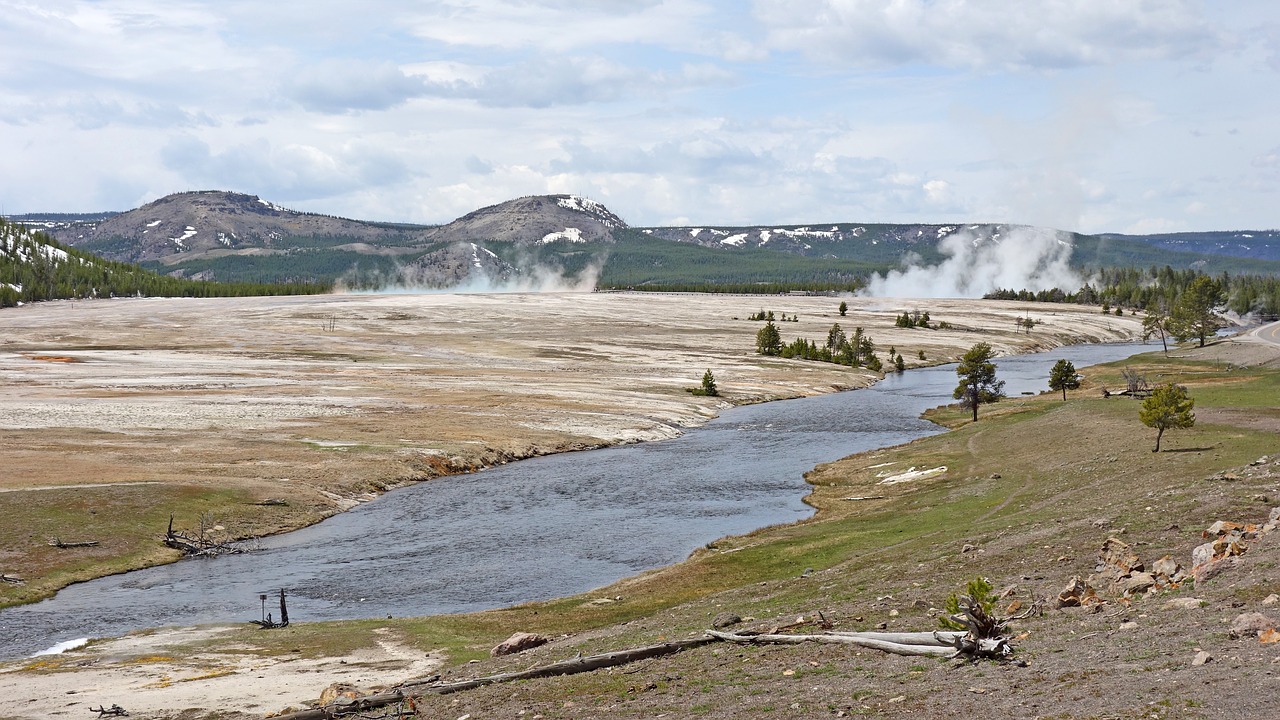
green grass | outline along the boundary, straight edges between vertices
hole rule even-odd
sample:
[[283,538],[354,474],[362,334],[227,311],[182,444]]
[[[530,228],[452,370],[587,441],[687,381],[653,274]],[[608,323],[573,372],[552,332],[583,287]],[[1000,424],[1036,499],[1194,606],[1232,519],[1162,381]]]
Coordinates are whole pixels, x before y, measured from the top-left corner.
[[[42,490],[0,493],[0,546],[8,550],[4,572],[30,579],[26,585],[0,585],[0,607],[36,601],[49,596],[65,585],[174,560],[179,554],[161,543],[172,512],[176,531],[198,528],[200,515],[206,511],[229,528],[234,528],[236,516],[251,499],[246,493],[191,485],[181,486],[155,484]],[[99,547],[60,549],[47,544],[56,537],[66,542],[99,540]]]

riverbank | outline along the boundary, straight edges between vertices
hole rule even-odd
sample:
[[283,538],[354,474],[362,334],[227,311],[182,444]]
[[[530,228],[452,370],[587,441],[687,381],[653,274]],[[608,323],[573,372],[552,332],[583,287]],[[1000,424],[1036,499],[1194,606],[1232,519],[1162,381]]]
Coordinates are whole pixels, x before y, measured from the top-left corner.
[[[1015,398],[985,409],[981,422],[908,445],[855,456],[818,468],[810,476],[818,518],[726,539],[680,563],[586,595],[473,615],[298,625],[272,633],[225,628],[135,637],[35,663],[25,672],[0,675],[6,697],[34,698],[21,717],[54,717],[60,708],[80,709],[80,698],[36,699],[52,674],[91,703],[123,697],[153,717],[176,717],[178,707],[218,708],[219,717],[279,709],[333,682],[352,682],[367,690],[412,676],[409,662],[444,659],[451,677],[470,676],[699,633],[718,613],[734,612],[755,628],[798,624],[801,632],[823,619],[839,629],[930,629],[944,597],[980,573],[1010,592],[1005,604],[1053,597],[1073,574],[1090,575],[1097,550],[1109,535],[1124,538],[1148,563],[1166,553],[1186,564],[1203,527],[1220,518],[1255,523],[1280,497],[1280,464],[1259,456],[1275,446],[1278,389],[1276,373],[1241,368],[1229,342],[1205,350],[1213,359],[1145,357],[1130,364],[1153,378],[1190,383],[1201,423],[1166,438],[1166,452],[1154,456],[1132,400],[1102,398],[1097,387],[1119,383],[1119,370],[1088,374],[1090,384],[1063,403],[1055,396]],[[501,686],[422,701],[423,716],[506,715],[649,717],[665,712],[680,716],[773,717],[799,706],[800,714],[941,717],[980,711],[1005,716],[1034,716],[1070,708],[1080,716],[1160,713],[1160,717],[1260,717],[1275,686],[1273,646],[1224,634],[1223,629],[1242,610],[1268,610],[1262,601],[1280,588],[1268,570],[1280,554],[1274,538],[1253,548],[1227,576],[1184,590],[1123,603],[1111,597],[1101,613],[1053,609],[1017,626],[1016,648],[1029,667],[952,664],[817,648],[707,648],[622,671]],[[487,649],[516,629],[555,637],[553,644],[512,658],[488,660]],[[283,678],[270,693],[235,694],[237,676]],[[908,467],[945,467],[948,471],[888,485],[883,482]],[[282,680],[304,671],[313,679],[310,693]],[[390,638],[403,657],[370,658]],[[1201,648],[1215,659],[1206,666],[1192,664]],[[1167,601],[1195,598],[1193,611]]]
[[[713,416],[723,406],[866,386],[878,376],[829,364],[764,358],[753,351],[757,323],[745,319],[762,308],[799,320],[778,323],[785,340],[799,335],[821,342],[833,323],[864,328],[882,350],[893,346],[910,366],[954,359],[980,337],[1007,353],[1080,342],[1129,339],[1140,330],[1136,318],[1109,316],[1084,307],[986,301],[849,299],[850,316],[838,316],[838,298],[689,295],[610,294],[325,296],[321,297],[134,300],[46,303],[4,310],[0,354],[0,488],[0,571],[26,583],[0,583],[0,604],[31,602],[74,582],[174,560],[178,554],[157,542],[172,514],[177,528],[205,528],[216,540],[261,536],[303,527],[402,484],[553,452],[670,437]],[[949,331],[895,328],[898,313],[925,309]],[[723,397],[702,399],[688,394],[710,367]],[[1014,320],[1028,316],[1042,321],[1029,335]],[[57,548],[54,542],[99,542],[95,547]]]

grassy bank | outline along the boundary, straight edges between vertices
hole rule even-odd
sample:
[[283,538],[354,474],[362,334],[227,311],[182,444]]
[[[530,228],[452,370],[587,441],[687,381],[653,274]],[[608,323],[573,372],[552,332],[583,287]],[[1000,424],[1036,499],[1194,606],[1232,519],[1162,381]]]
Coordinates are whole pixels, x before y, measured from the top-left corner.
[[[958,409],[940,409],[932,415],[955,430],[908,444],[845,458],[810,472],[815,519],[725,539],[696,552],[687,562],[632,578],[587,595],[475,614],[296,625],[278,632],[234,632],[217,644],[267,655],[338,656],[371,644],[388,631],[423,652],[443,648],[456,678],[700,633],[719,612],[732,611],[757,628],[828,621],[840,629],[932,629],[946,597],[981,575],[1022,605],[1053,598],[1071,576],[1092,574],[1098,549],[1109,536],[1125,539],[1147,563],[1167,554],[1187,566],[1204,528],[1218,519],[1258,522],[1280,501],[1280,464],[1257,459],[1275,452],[1280,420],[1280,372],[1151,354],[1090,370],[1088,384],[1063,402],[1058,394],[1016,398],[983,409],[978,423],[967,423]],[[419,704],[423,716],[494,716],[529,711],[547,717],[689,715],[716,717],[763,717],[853,714],[946,716],[967,710],[1012,717],[1036,715],[1066,706],[1058,717],[1152,717],[1217,717],[1250,713],[1266,691],[1243,693],[1239,687],[1276,688],[1272,647],[1238,641],[1224,631],[1230,618],[1280,590],[1274,537],[1259,544],[1231,576],[1127,604],[1114,597],[1101,613],[1052,609],[1019,625],[1018,649],[1031,666],[965,666],[829,648],[706,648],[630,669],[484,689]],[[1193,429],[1166,434],[1163,452],[1151,453],[1155,433],[1138,422],[1138,401],[1101,395],[1101,387],[1121,387],[1120,368],[1135,368],[1155,382],[1177,381],[1189,386],[1200,418]],[[542,633],[562,640],[516,657],[488,661],[488,649],[515,630]],[[1189,660],[1202,646],[1231,664],[1231,685],[1200,681]],[[882,485],[890,474],[945,466],[946,471],[916,480]],[[1167,597],[1203,597],[1204,612],[1169,609]]]

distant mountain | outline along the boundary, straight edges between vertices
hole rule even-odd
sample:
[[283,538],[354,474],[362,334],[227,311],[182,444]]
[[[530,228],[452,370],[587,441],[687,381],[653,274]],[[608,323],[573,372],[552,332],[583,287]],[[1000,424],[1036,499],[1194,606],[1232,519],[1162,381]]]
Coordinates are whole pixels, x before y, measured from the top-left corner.
[[0,308],[43,300],[151,296],[177,296],[200,297],[234,295],[300,294],[328,291],[328,285],[293,284],[289,285],[229,285],[168,277],[135,265],[112,261],[61,244],[42,231],[0,219]]
[[1236,231],[1190,232],[1142,235],[1102,234],[1102,238],[1130,240],[1141,242],[1157,247],[1183,252],[1280,261],[1280,230]]
[[528,196],[482,208],[441,226],[371,222],[293,211],[253,195],[218,191],[177,193],[127,212],[90,215],[22,215],[23,224],[41,227],[68,244],[112,260],[135,262],[175,277],[254,282],[338,282],[357,289],[404,285],[444,288],[464,283],[516,283],[550,274],[573,279],[597,275],[602,286],[680,285],[849,287],[869,275],[911,263],[935,264],[943,259],[942,242],[1003,246],[1016,250],[1028,230],[1072,247],[1071,264],[1081,268],[1166,266],[1215,272],[1280,274],[1280,240],[1277,232],[1193,233],[1151,236],[1085,235],[1003,224],[894,224],[850,222],[747,226],[694,226],[630,228],[618,215],[596,201],[573,195]]
[[228,281],[271,282],[300,280],[325,282],[341,279],[349,285],[411,284],[444,288],[476,277],[503,282],[530,272],[544,259],[555,260],[558,255],[576,255],[583,245],[609,244],[625,223],[600,203],[572,195],[529,196],[479,209],[443,226],[370,222],[295,211],[252,195],[220,191],[175,193],[128,212],[87,215],[26,215],[14,219],[29,227],[38,227],[67,244],[111,260],[133,262],[179,277]]
[[290,248],[294,238],[309,238],[326,245],[346,243],[402,241],[411,238],[421,227],[372,223],[290,210],[252,195],[231,192],[207,191],[180,193],[166,196],[136,209],[98,219],[86,219],[63,222],[47,219],[27,220],[24,224],[40,226],[58,240],[113,260],[128,262],[141,262],[183,255],[190,258],[220,254]]

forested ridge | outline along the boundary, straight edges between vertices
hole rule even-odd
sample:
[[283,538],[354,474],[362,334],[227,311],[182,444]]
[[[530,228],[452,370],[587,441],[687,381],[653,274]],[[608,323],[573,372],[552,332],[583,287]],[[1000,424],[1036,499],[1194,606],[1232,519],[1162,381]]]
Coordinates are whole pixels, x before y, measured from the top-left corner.
[[40,300],[155,296],[164,297],[196,297],[313,294],[330,290],[329,284],[310,282],[282,283],[253,282],[225,283],[175,278],[129,264],[106,260],[61,244],[42,232],[30,230],[0,218],[0,308]]

